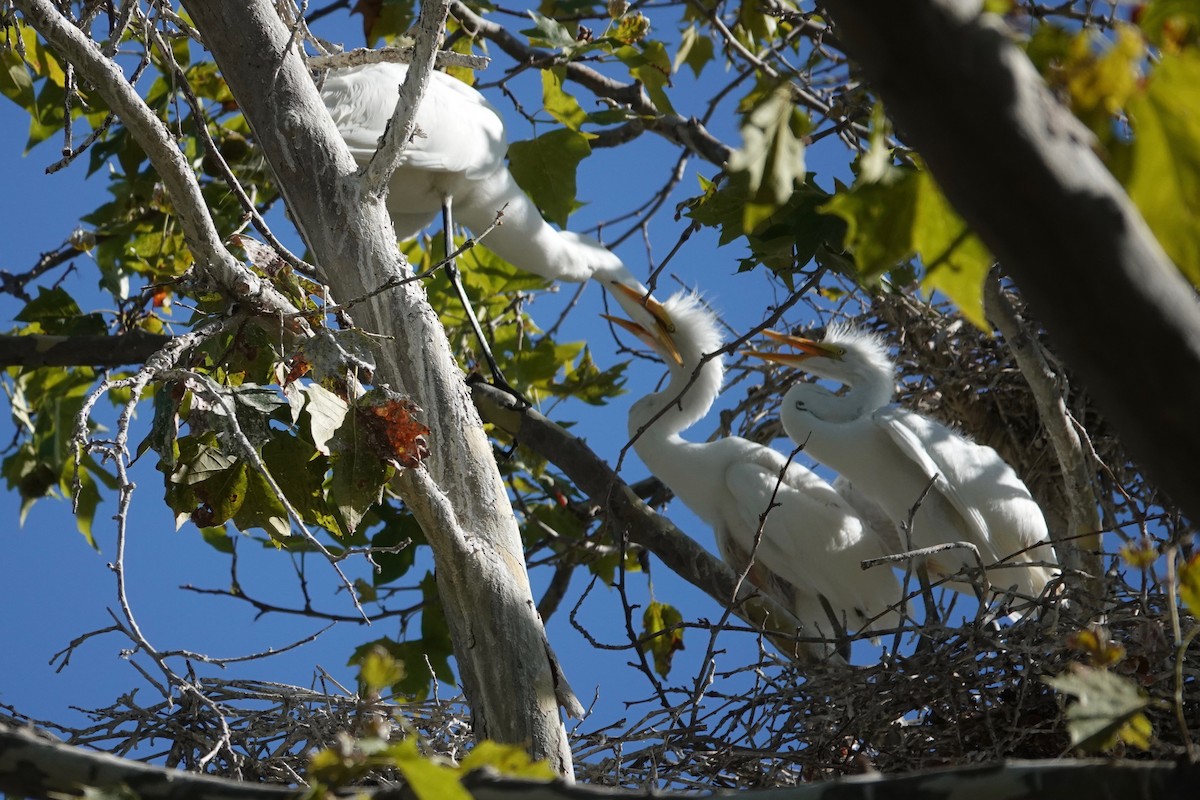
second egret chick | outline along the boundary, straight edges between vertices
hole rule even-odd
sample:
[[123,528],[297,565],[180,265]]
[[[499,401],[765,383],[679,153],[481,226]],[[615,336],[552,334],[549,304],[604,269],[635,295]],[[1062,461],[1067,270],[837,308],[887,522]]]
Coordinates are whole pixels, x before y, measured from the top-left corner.
[[[703,443],[689,442],[679,435],[706,415],[721,391],[724,367],[721,354],[703,357],[720,349],[722,341],[715,315],[691,292],[678,292],[663,303],[675,325],[675,331],[649,330],[634,322],[608,317],[640,338],[667,362],[670,376],[665,390],[642,397],[630,408],[628,425],[634,448],[645,465],[690,509],[713,528],[720,555],[736,570],[742,571],[753,557],[750,581],[792,610],[805,628],[804,635],[837,636],[837,629],[879,631],[897,627],[901,617],[889,607],[900,600],[900,586],[886,567],[863,572],[860,561],[881,555],[884,549],[832,487],[820,477],[771,448],[734,436]],[[832,612],[836,627],[821,602],[822,596]],[[761,539],[754,545],[761,526]]]

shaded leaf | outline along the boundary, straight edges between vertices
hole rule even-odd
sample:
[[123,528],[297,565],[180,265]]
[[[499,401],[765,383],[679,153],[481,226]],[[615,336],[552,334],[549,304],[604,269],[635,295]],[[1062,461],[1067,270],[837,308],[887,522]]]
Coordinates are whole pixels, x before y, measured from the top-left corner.
[[1149,722],[1143,713],[1152,703],[1133,682],[1104,670],[1076,664],[1069,673],[1044,680],[1056,690],[1072,696],[1076,699],[1067,705],[1066,716],[1072,744],[1087,752],[1096,752],[1111,748],[1119,739],[1135,746],[1149,738]]
[[1179,587],[1180,595],[1188,610],[1195,618],[1200,619],[1200,554],[1195,554],[1181,568],[1179,572]]
[[743,146],[732,155],[729,162],[730,173],[744,173],[748,181],[749,194],[743,213],[743,231],[750,232],[777,208],[787,202],[796,186],[804,182],[806,171],[803,139],[810,127],[807,117],[794,105],[787,87],[777,87],[751,110],[741,128]]
[[576,172],[579,163],[591,153],[588,137],[577,131],[565,128],[555,130],[531,140],[512,143],[509,149],[510,169],[517,182],[529,195],[550,220],[564,227],[568,217],[578,206],[576,198]]

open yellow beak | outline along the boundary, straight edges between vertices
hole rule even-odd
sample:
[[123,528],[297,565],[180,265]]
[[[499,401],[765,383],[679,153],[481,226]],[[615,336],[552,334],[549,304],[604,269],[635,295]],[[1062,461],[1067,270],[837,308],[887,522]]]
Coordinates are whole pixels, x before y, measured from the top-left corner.
[[[670,332],[660,325],[658,329],[652,332],[637,323],[621,318],[606,314],[602,314],[601,316],[629,332],[657,352],[665,352],[677,366],[683,366],[683,360]],[[655,316],[656,324],[660,319]]]
[[675,325],[662,303],[653,297],[644,294],[618,281],[612,281],[610,284],[612,291],[619,293],[645,308],[654,319],[658,327],[667,333],[674,333],[676,329]]
[[792,367],[800,367],[804,360],[814,357],[839,358],[841,354],[838,350],[813,340],[766,329],[763,334],[774,341],[802,351],[797,353],[751,350],[742,352],[746,355],[770,362]]

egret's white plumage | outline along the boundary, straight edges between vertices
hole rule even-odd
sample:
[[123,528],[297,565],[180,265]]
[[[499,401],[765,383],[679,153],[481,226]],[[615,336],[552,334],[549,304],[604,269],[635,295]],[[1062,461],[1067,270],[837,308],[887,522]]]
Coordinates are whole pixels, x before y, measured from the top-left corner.
[[[898,582],[886,567],[863,572],[860,562],[883,553],[881,545],[864,531],[863,524],[829,484],[797,463],[790,463],[776,450],[735,436],[704,443],[688,442],[679,434],[706,415],[720,392],[723,376],[722,356],[713,357],[701,366],[694,382],[686,389],[704,354],[716,352],[722,344],[716,319],[693,294],[682,291],[663,303],[677,328],[670,338],[679,355],[677,361],[662,341],[668,334],[657,334],[618,320],[666,359],[671,374],[666,388],[638,400],[629,411],[629,431],[640,459],[695,513],[713,527],[720,555],[736,570],[744,569],[753,551],[755,563],[749,574],[754,583],[791,609],[806,628],[830,636],[835,630],[817,595],[824,595],[840,625],[852,631],[864,628],[865,621],[882,614],[869,628],[879,631],[897,626],[900,616],[887,608],[901,598]],[[757,550],[754,541],[763,514],[773,501],[778,504],[767,516]]]
[[[1056,562],[1043,514],[1021,480],[992,448],[973,443],[943,425],[917,413],[890,405],[894,391],[894,365],[882,341],[868,332],[849,326],[833,325],[821,342],[773,333],[772,338],[802,350],[799,354],[755,353],[765,359],[798,367],[818,377],[835,380],[847,388],[840,394],[814,383],[797,382],[785,394],[780,414],[785,430],[794,441],[805,443],[805,453],[839,473],[888,517],[895,527],[908,523],[908,515],[932,479],[934,484],[913,518],[912,544],[915,549],[959,540],[975,544],[986,566],[1002,560],[1017,567],[988,569],[989,582],[996,588],[1014,587],[1027,597],[1040,595],[1053,570],[1029,562]],[[927,562],[933,572],[946,576],[976,565],[968,551],[956,548],[931,556]]]
[[[651,298],[648,304],[641,300],[649,292],[613,253],[592,237],[551,227],[515,181],[504,163],[508,146],[502,116],[477,90],[446,74],[434,71],[416,115],[417,133],[403,150],[401,161],[390,182],[387,204],[398,238],[410,238],[435,219],[448,199],[452,200],[456,220],[478,235],[491,226],[503,208],[502,224],[492,230],[483,241],[488,248],[517,267],[552,280],[581,282],[594,278],[609,288],[623,288],[613,294],[628,315],[646,325],[671,323],[658,315],[659,304]],[[380,63],[329,71],[320,92],[336,126],[359,164],[366,164],[374,154],[399,99],[399,88],[409,70],[405,64]]]

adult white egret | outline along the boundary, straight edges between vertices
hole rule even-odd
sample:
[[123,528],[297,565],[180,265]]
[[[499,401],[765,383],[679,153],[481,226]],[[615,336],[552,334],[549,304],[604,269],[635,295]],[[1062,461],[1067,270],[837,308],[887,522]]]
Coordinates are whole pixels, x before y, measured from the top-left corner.
[[[403,150],[401,163],[392,176],[386,203],[399,239],[412,237],[442,213],[448,254],[452,237],[452,208],[459,222],[478,235],[489,228],[503,209],[502,222],[482,241],[488,248],[515,266],[551,280],[581,282],[594,278],[610,289],[627,314],[647,327],[671,327],[671,320],[617,256],[592,237],[552,227],[516,183],[504,162],[508,146],[501,114],[475,89],[445,73],[434,72],[416,115],[417,133]],[[366,164],[374,154],[398,101],[400,86],[408,72],[407,64],[381,63],[329,71],[320,90],[327,109],[358,163]],[[452,284],[466,308],[497,380],[503,382],[462,287],[453,263],[447,267]]]
[[[888,607],[901,599],[900,586],[891,572],[883,567],[864,573],[859,562],[883,554],[881,544],[865,531],[862,522],[826,481],[771,448],[734,436],[703,443],[687,442],[679,434],[706,415],[722,388],[723,360],[719,354],[702,363],[703,355],[715,352],[723,345],[715,317],[691,292],[679,292],[663,303],[676,327],[673,333],[610,317],[655,350],[667,362],[670,378],[664,390],[642,397],[629,410],[628,425],[634,448],[645,465],[686,505],[713,528],[720,555],[736,570],[744,570],[753,552],[754,564],[748,576],[754,584],[791,609],[808,630],[830,637],[837,632],[820,599],[826,600],[839,627],[849,630],[884,630],[898,626],[900,616]],[[762,534],[756,549],[755,540],[761,524]]]
[[[915,412],[889,405],[894,394],[894,366],[881,339],[853,326],[832,325],[821,342],[768,331],[770,338],[798,349],[799,353],[754,352],[759,358],[795,367],[847,386],[841,395],[815,383],[797,382],[784,395],[780,415],[784,430],[815,459],[835,470],[886,514],[895,527],[907,524],[909,515],[930,482],[933,486],[913,516],[911,538],[914,549],[960,540],[972,543],[986,566],[1002,561],[1011,566],[987,570],[990,583],[999,588],[1014,587],[1022,596],[1039,597],[1053,570],[1031,562],[1056,563],[1042,512],[1011,467],[990,447],[973,443],[950,429]],[[927,558],[927,564],[936,574],[951,575],[977,564],[966,549],[951,549]]]

